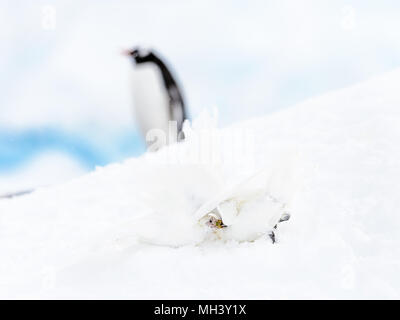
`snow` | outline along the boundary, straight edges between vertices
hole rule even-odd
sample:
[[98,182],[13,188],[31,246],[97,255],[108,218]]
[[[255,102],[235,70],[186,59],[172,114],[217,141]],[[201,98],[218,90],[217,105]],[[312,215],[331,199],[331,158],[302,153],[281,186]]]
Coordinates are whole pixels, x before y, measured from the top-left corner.
[[[0,297],[7,298],[201,298],[229,299],[306,298],[399,298],[400,236],[400,218],[396,213],[400,203],[398,196],[400,137],[400,95],[398,88],[400,69],[357,85],[317,97],[265,117],[242,122],[225,129],[218,129],[206,115],[187,129],[188,142],[165,148],[155,153],[107,166],[64,184],[40,189],[30,195],[0,201]],[[247,205],[234,227],[223,228],[220,239],[209,237],[210,233],[198,224],[196,213],[204,204],[213,203],[226,195],[243,198]],[[260,194],[260,190],[285,204],[292,216],[290,220],[278,225],[276,245],[266,235],[257,237],[260,221],[270,216],[274,206],[266,197],[252,197]]]
[[56,152],[44,152],[39,156],[35,157],[29,164],[26,164],[17,170],[0,174],[0,195],[34,189],[39,186],[47,186],[60,183],[81,175],[86,171],[80,164],[64,154]]

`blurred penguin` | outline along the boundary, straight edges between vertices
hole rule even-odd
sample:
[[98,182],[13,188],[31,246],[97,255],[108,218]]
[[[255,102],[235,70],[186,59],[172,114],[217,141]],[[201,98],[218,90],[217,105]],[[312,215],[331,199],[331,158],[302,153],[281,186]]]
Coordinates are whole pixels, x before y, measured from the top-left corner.
[[149,150],[154,151],[167,144],[182,140],[184,138],[182,130],[183,124],[187,117],[183,95],[175,79],[170,70],[157,53],[137,47],[132,50],[123,52],[130,56],[135,64],[133,90],[136,117],[142,134],[146,140]]

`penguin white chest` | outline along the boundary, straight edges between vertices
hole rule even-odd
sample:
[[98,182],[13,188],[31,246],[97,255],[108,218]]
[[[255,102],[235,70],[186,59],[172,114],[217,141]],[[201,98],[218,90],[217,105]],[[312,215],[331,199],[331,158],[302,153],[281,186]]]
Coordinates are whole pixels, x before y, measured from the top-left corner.
[[146,136],[150,129],[162,129],[167,135],[168,131],[168,125],[170,118],[170,106],[168,93],[163,81],[161,73],[157,66],[151,63],[146,63],[141,65],[137,65],[134,71],[133,78],[133,89],[135,113],[136,119],[144,137]]

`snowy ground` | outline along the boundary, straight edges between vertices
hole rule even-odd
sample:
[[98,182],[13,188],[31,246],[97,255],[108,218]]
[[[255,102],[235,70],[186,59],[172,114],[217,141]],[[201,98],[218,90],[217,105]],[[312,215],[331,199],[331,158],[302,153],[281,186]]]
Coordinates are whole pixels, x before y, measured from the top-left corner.
[[[0,298],[305,298],[400,298],[400,234],[399,199],[400,159],[400,94],[398,90],[400,69],[361,84],[321,96],[263,118],[256,119],[216,132],[226,138],[236,134],[234,142],[214,145],[211,161],[207,146],[194,157],[192,152],[201,144],[195,142],[205,125],[200,121],[187,143],[162,150],[158,153],[101,168],[90,174],[58,186],[41,189],[30,195],[0,202]],[[280,224],[277,243],[273,245],[266,235],[254,241],[236,241],[238,234],[227,233],[222,236],[225,240],[205,241],[194,214],[198,207],[244,177],[264,170],[268,191],[287,205],[292,214],[290,221]],[[258,225],[256,219],[249,229]]]

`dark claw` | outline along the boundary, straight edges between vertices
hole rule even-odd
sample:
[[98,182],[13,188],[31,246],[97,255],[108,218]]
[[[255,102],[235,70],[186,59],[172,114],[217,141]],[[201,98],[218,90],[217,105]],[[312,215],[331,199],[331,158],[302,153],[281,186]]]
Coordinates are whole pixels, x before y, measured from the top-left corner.
[[[283,213],[279,221],[277,222],[280,223],[286,221],[288,221],[290,218],[290,214],[286,212],[284,213]],[[273,244],[276,243],[276,236],[273,230],[268,233],[268,235],[271,239]],[[272,228],[275,230],[277,229],[277,224]]]
[[273,244],[276,242],[275,233],[272,231],[268,233],[269,236],[272,241]]

